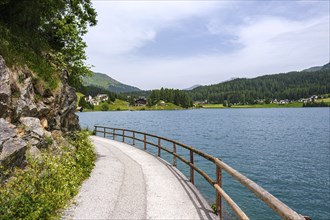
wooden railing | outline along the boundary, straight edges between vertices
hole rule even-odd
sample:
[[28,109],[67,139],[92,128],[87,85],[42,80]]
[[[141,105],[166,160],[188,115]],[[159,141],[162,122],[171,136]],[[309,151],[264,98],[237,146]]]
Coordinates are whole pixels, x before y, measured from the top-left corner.
[[[311,218],[305,217],[297,213],[260,186],[237,171],[219,159],[186,145],[173,140],[155,135],[133,130],[100,126],[95,126],[95,133],[102,133],[105,138],[110,134],[115,141],[116,136],[122,137],[122,142],[125,142],[125,138],[133,139],[133,146],[137,140],[138,141],[142,142],[144,150],[147,150],[147,145],[157,147],[158,151],[156,156],[161,157],[161,150],[165,151],[173,155],[173,166],[176,166],[177,159],[179,159],[190,167],[190,182],[194,185],[194,171],[197,171],[209,183],[216,189],[216,201],[217,213],[222,220],[222,200],[223,198],[226,202],[240,219],[250,219],[222,188],[222,172],[225,171],[238,181],[244,186],[251,191],[266,204],[273,209],[273,211],[279,215],[282,219],[291,220],[306,220]],[[214,180],[202,170],[195,165],[194,164],[194,153],[212,162],[216,165],[216,180]],[[188,160],[177,153],[177,147],[179,146],[188,150],[190,154],[190,159]],[[173,151],[162,146],[162,141],[163,141],[173,144]],[[157,143],[153,143],[147,139],[149,137],[158,139]],[[143,139],[137,138],[136,134],[142,135]]]

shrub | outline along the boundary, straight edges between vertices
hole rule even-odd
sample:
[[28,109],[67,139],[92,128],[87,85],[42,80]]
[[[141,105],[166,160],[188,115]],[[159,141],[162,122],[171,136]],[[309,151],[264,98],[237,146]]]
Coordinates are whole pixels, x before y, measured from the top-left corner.
[[106,103],[102,103],[101,106],[101,111],[108,111],[109,109],[109,104],[105,102]]
[[211,205],[211,210],[212,208],[213,212],[217,214],[217,208],[216,203],[214,203]]
[[59,216],[59,210],[64,208],[73,197],[78,193],[79,187],[83,180],[89,176],[93,168],[96,157],[93,148],[93,146],[88,137],[88,132],[82,131],[74,135],[70,142],[73,146],[64,146],[55,152],[48,150],[43,150],[40,158],[34,158],[28,157],[28,166],[24,169],[15,168],[11,178],[7,182],[0,184],[0,213],[1,219],[53,219]]

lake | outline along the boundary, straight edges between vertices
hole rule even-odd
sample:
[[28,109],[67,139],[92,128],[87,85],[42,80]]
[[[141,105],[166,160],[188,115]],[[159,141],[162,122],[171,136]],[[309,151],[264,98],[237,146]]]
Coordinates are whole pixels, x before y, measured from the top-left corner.
[[[322,219],[330,219],[330,133],[329,123],[330,108],[272,108],[268,109],[206,109],[175,111],[136,111],[102,112],[78,113],[82,127],[94,129],[93,125],[99,125],[137,130],[169,138],[190,145],[195,148],[219,158],[264,188],[300,214],[311,216],[313,220]],[[271,209],[255,198],[254,194],[242,187],[235,181],[225,175],[224,179],[223,188],[246,213],[252,219],[281,219],[273,215]],[[196,173],[195,182],[197,187],[212,205],[215,200],[215,190]],[[196,158],[195,163],[214,178],[214,165],[210,168],[210,162]],[[188,167],[179,162],[178,167],[189,177]],[[233,214],[226,208],[227,215]],[[167,160],[172,161],[171,157],[165,156]]]

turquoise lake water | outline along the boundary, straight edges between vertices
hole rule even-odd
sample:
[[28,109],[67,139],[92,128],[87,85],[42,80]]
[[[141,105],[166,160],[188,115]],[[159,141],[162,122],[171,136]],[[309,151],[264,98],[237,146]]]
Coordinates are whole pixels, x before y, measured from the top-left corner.
[[[137,130],[169,138],[190,145],[195,148],[219,158],[264,188],[300,214],[311,216],[313,220],[322,219],[330,219],[330,132],[329,123],[330,108],[275,108],[273,109],[209,109],[174,111],[135,111],[78,113],[82,127],[93,129],[95,125],[99,125]],[[250,192],[225,174],[223,181],[223,188],[246,213],[252,219],[280,219],[265,205],[261,202]],[[211,205],[215,200],[215,190],[196,173],[195,178],[195,184]],[[207,172],[213,179],[215,176],[215,167],[212,163],[195,156],[195,164]],[[180,162],[177,166],[189,177],[188,167]],[[172,162],[172,156],[162,153],[167,160]],[[230,209],[226,208],[226,215],[232,216]],[[185,151],[180,151],[185,155],[189,154]]]

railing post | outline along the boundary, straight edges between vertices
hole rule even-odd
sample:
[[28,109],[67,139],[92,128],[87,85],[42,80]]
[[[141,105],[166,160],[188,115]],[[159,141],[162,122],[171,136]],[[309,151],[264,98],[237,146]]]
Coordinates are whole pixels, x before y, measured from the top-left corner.
[[[176,159],[177,159],[175,155],[174,155],[173,160],[173,165],[175,168],[177,164],[176,163]],[[177,143],[173,142],[173,150],[174,154],[176,154],[176,144]]]
[[135,132],[133,130],[133,145],[135,145]]
[[146,134],[144,134],[144,150],[148,149],[146,147]]
[[113,129],[113,140],[115,140],[115,129]]
[[[190,166],[190,180],[193,185],[194,185],[194,170],[192,166]],[[193,166],[194,162],[194,156],[193,151],[190,150],[190,162]]]
[[94,126],[94,132],[96,136],[97,134],[97,126]]
[[[218,215],[220,220],[222,220],[222,200],[221,196],[218,192],[217,190],[216,193],[216,206]],[[221,166],[220,168],[217,164],[216,167],[216,181],[218,185],[219,185],[221,189],[222,187],[222,171]]]
[[161,157],[161,153],[160,144],[161,140],[162,139],[158,138],[158,157]]
[[104,138],[106,138],[106,128],[104,126]]
[[123,129],[122,134],[122,142],[125,142],[125,131]]

